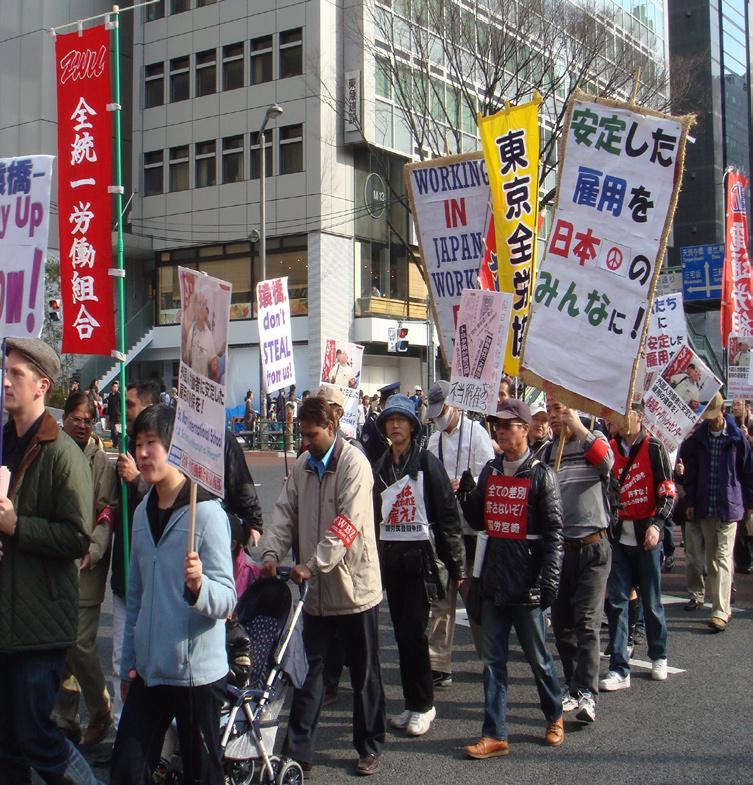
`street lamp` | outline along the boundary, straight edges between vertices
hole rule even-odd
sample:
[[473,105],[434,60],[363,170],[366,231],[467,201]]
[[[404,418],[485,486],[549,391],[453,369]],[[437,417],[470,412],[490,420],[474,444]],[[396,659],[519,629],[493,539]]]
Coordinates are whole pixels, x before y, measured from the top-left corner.
[[[260,223],[260,240],[261,280],[266,280],[266,175],[266,165],[264,133],[270,119],[276,119],[285,111],[279,104],[274,104],[267,107],[264,118],[259,131],[260,161],[260,205],[259,209]],[[261,405],[262,418],[267,419],[267,403],[266,386],[264,382],[261,339],[261,330],[259,330],[259,366]],[[257,303],[257,325],[260,317],[259,310]]]

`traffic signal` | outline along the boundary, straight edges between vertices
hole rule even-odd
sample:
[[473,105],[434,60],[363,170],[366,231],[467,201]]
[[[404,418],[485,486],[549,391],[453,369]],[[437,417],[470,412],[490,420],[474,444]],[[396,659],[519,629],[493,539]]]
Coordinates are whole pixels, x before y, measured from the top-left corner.
[[61,320],[61,310],[60,301],[57,299],[50,299],[48,303],[48,314],[50,321],[56,322]]
[[408,348],[408,328],[404,327],[399,327],[397,333],[397,352],[407,352]]

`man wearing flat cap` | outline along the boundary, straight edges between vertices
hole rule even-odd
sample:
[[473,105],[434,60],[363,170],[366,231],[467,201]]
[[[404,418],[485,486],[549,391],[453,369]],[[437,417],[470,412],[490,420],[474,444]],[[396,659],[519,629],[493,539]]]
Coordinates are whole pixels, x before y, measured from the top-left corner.
[[558,590],[562,560],[562,508],[557,480],[553,470],[532,454],[528,444],[531,414],[524,401],[508,398],[501,401],[493,418],[496,437],[502,453],[484,466],[477,485],[469,474],[464,474],[459,487],[462,510],[473,529],[486,531],[486,542],[480,575],[482,652],[485,707],[481,736],[478,742],[464,747],[468,758],[483,759],[508,755],[507,707],[509,635],[513,627],[535,679],[541,708],[546,720],[544,744],[558,747],[564,740],[563,714],[560,685],[552,657],[547,648],[543,611],[553,603]]
[[0,541],[2,548],[0,563],[0,709],[0,782],[30,782],[30,768],[34,768],[44,781],[94,785],[96,781],[86,761],[50,718],[56,700],[67,649],[76,642],[78,615],[78,567],[76,561],[87,553],[90,540],[93,497],[91,475],[82,451],[59,427],[45,408],[46,395],[61,372],[57,355],[46,343],[34,338],[7,339],[6,373],[3,382],[8,422],[4,429],[3,462],[9,471],[9,487],[0,489]]

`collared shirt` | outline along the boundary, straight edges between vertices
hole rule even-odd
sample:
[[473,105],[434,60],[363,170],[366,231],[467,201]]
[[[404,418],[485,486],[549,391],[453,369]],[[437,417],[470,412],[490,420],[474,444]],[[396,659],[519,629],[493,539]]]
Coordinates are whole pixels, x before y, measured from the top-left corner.
[[726,422],[722,432],[712,432],[709,428],[709,449],[710,453],[709,470],[708,495],[708,517],[719,517],[720,492],[719,485],[719,467],[722,455],[722,450],[726,433]]
[[307,460],[307,464],[312,470],[316,472],[320,481],[324,474],[334,449],[337,439],[336,437],[331,446],[321,459],[315,459],[309,452],[309,456]]

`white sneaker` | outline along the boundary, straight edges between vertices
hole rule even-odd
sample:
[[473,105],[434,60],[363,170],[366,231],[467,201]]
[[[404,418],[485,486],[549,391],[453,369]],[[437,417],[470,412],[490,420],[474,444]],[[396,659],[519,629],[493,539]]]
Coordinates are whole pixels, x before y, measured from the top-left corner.
[[662,659],[652,660],[652,666],[651,677],[653,680],[662,681],[666,680],[668,675],[667,662],[667,658]]
[[391,727],[398,729],[405,729],[407,726],[413,714],[410,710],[404,710],[403,712],[395,716],[390,719],[390,723]]
[[609,671],[606,677],[599,682],[600,690],[608,692],[630,688],[630,675],[623,676],[618,673],[613,671]]
[[567,712],[575,710],[578,706],[578,700],[572,696],[568,689],[564,689],[562,692],[562,706],[563,712]]
[[406,733],[411,736],[420,736],[425,734],[430,728],[432,722],[436,716],[436,710],[433,706],[428,712],[416,712],[412,713],[409,721],[406,727]]
[[578,711],[575,716],[576,720],[584,724],[589,724],[595,722],[595,702],[591,693],[589,692],[579,692],[579,697],[577,703]]

